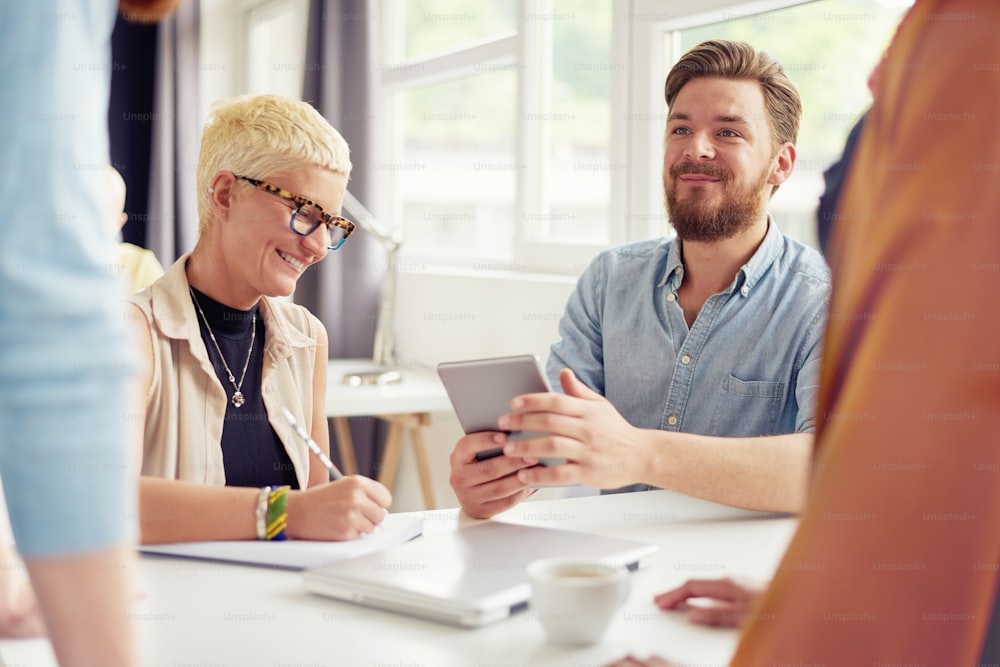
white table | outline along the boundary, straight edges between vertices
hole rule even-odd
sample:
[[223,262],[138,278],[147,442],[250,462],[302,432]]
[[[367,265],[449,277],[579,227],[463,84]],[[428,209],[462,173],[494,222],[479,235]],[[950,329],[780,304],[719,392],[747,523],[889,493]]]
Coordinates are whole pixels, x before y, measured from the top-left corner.
[[348,421],[350,417],[373,416],[390,423],[384,454],[378,470],[378,480],[391,489],[398,467],[403,431],[409,432],[426,509],[436,508],[433,486],[422,429],[430,425],[430,414],[434,412],[450,412],[452,406],[436,373],[421,369],[401,368],[402,380],[391,384],[351,386],[341,382],[345,374],[368,370],[374,365],[367,359],[334,359],[329,361],[326,406],[327,416],[332,419],[342,466],[346,474],[356,474],[358,470],[353,442]]
[[[630,652],[643,656],[655,652],[682,664],[725,666],[737,643],[736,631],[691,626],[681,613],[660,611],[652,602],[652,595],[692,577],[712,577],[733,574],[767,578],[773,572],[795,528],[795,520],[736,510],[665,491],[526,502],[497,518],[504,521],[552,526],[646,541],[661,547],[648,566],[633,575],[631,595],[600,644],[575,649],[547,644],[540,624],[528,611],[499,623],[470,631],[311,595],[302,590],[300,573],[148,556],[139,559],[143,594],[132,617],[140,633],[143,666],[275,667],[356,666],[413,667],[525,666],[599,666]],[[9,666],[48,667],[55,665],[47,640],[0,640],[0,651]],[[474,522],[455,510],[424,512],[426,534],[451,530]]]

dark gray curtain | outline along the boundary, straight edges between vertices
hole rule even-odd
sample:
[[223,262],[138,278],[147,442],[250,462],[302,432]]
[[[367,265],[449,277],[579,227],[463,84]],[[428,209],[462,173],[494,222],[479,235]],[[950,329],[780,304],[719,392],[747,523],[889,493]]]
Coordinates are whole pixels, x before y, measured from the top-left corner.
[[200,132],[199,121],[199,26],[200,0],[185,0],[173,15],[160,23],[157,52],[150,161],[148,220],[146,232],[147,247],[154,251],[166,268],[180,255],[194,247],[198,227],[195,181]]
[[119,13],[112,37],[113,68],[111,74],[111,92],[109,110],[109,131],[112,163],[122,175],[127,185],[126,210],[129,222],[123,229],[123,240],[147,248],[149,165],[153,103],[156,79],[156,65],[159,26],[127,22]]
[[[354,168],[348,188],[359,200],[377,214],[379,209],[371,204],[369,194],[370,135],[373,115],[369,102],[374,66],[371,17],[366,0],[311,0],[303,98],[315,106],[348,141]],[[308,307],[326,326],[329,336],[331,358],[371,358],[384,256],[380,244],[359,228],[342,248],[311,269],[300,279],[295,296],[296,302]],[[377,426],[374,419],[350,419],[360,473],[374,476],[384,429]]]

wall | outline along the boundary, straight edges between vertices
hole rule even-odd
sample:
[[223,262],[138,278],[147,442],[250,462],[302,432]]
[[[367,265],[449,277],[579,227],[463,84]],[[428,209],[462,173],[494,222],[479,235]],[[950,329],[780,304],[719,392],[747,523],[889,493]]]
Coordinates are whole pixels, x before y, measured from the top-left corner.
[[[574,277],[439,270],[410,266],[399,278],[396,323],[398,357],[404,364],[430,368],[443,361],[532,353],[545,362],[549,346],[557,337],[558,320],[575,282]],[[432,426],[427,429],[426,438],[438,507],[455,507],[457,502],[449,484],[449,454],[462,432],[454,414],[434,414]],[[398,511],[422,509],[423,505],[410,445],[405,441],[396,484],[394,509]],[[536,494],[533,499],[552,497],[558,490]]]

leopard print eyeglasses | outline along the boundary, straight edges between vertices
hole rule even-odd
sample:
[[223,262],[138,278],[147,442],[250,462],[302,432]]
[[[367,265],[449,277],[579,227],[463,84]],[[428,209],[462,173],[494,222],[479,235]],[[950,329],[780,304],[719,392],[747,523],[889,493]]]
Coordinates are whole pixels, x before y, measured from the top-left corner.
[[245,176],[236,175],[237,179],[246,181],[258,189],[278,197],[293,205],[289,226],[290,230],[300,236],[308,236],[318,229],[321,225],[325,227],[328,237],[327,248],[331,251],[337,250],[346,240],[355,229],[355,224],[343,217],[326,213],[321,206],[310,200],[263,181]]

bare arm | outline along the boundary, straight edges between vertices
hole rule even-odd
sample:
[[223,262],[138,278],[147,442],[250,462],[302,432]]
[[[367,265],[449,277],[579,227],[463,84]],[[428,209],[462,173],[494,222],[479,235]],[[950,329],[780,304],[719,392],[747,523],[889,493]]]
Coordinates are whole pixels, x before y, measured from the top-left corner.
[[91,667],[97,664],[113,667],[137,664],[132,638],[131,614],[134,591],[130,574],[134,557],[132,550],[123,547],[79,556],[26,560],[27,566],[59,664],[63,667]]
[[610,489],[641,482],[734,506],[767,511],[799,512],[805,502],[813,436],[807,433],[751,438],[723,438],[636,428],[627,423],[607,400],[578,381],[568,369],[560,375],[565,394],[534,394],[516,398],[512,405],[514,413],[501,418],[500,427],[506,430],[542,431],[552,435],[542,438],[508,442],[503,452],[509,457],[565,457],[570,463],[563,466],[526,468],[517,473],[522,483],[542,485],[581,484]]
[[751,438],[727,438],[655,431],[645,431],[649,438],[648,448],[649,470],[647,483],[727,505],[764,511],[799,512],[804,507],[808,484],[808,471],[814,436],[810,433],[802,433]]
[[[141,542],[146,544],[185,541],[256,539],[256,507],[259,490],[252,488],[211,487],[180,481],[141,476],[139,486]],[[138,306],[131,304],[130,318],[139,347],[142,369],[137,381],[135,412],[135,423],[139,425],[137,436],[138,469],[141,469],[143,450],[143,429],[146,413],[146,400],[153,375],[154,354],[148,321]]]

